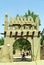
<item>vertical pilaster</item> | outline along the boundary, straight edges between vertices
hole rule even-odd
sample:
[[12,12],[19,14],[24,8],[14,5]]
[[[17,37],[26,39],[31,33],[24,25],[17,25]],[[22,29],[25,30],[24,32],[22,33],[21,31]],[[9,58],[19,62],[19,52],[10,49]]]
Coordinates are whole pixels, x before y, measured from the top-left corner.
[[8,30],[13,30],[12,23],[13,25],[12,18],[13,17],[10,17],[10,21],[9,26],[10,24],[10,29]]
[[33,60],[40,60],[40,38],[36,37],[34,37],[33,40]]
[[38,31],[39,29],[39,16],[37,16],[35,20],[36,26]]
[[7,31],[8,29],[8,14],[6,12],[5,17],[5,25],[4,23],[5,27],[4,25],[4,31]]

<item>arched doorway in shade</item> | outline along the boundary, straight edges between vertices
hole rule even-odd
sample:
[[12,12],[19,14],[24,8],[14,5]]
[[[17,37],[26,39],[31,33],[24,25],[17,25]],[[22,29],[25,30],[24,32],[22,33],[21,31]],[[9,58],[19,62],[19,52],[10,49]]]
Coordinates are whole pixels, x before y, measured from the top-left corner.
[[[27,39],[21,38],[23,39],[17,39],[13,44],[13,61],[30,61],[32,60],[31,56],[32,56],[31,48],[31,44]],[[22,55],[24,51],[25,55],[25,58],[22,60]]]

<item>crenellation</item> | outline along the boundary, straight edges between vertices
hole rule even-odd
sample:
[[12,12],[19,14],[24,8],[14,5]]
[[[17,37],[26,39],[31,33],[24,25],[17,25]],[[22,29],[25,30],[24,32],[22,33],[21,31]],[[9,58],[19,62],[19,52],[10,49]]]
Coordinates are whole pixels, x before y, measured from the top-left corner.
[[[23,17],[18,17],[16,18],[18,19],[14,18],[14,22],[12,19],[12,17],[10,17],[10,22],[11,20],[10,25],[12,24],[12,20],[15,25],[16,24],[21,24],[19,25],[26,24],[30,24],[35,26],[35,25],[39,23],[38,21],[39,21],[37,17],[36,18],[35,22],[34,23],[33,18],[29,19],[31,18],[26,19],[25,17],[21,18]],[[4,23],[8,22],[6,18],[6,22]]]
[[[21,17],[14,18],[14,22],[12,19],[12,17],[10,17],[10,24],[7,20],[6,18],[5,27],[6,25],[5,29],[7,27],[9,31],[9,29],[13,30],[18,29],[28,29],[32,30],[30,29],[35,30],[33,29],[39,30],[37,29],[39,25],[37,16],[35,21],[34,23],[32,16],[31,18]],[[8,26],[7,25],[7,24],[11,26],[10,27]],[[22,26],[25,24],[26,24],[26,26]],[[13,25],[14,23],[15,25],[13,27]],[[17,25],[20,24],[20,26]],[[13,24],[12,24],[12,23],[13,23]]]

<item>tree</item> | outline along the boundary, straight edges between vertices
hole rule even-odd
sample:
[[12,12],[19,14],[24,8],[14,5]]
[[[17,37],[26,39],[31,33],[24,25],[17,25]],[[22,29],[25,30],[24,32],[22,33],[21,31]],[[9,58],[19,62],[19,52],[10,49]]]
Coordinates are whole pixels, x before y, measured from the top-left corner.
[[[29,9],[27,13],[25,13],[24,17],[28,18],[30,15],[33,19],[35,23],[35,20],[38,15],[34,14],[34,12],[31,12]],[[41,25],[40,20],[39,18],[39,25]]]
[[4,38],[0,38],[0,45],[4,45]]
[[41,38],[41,46],[43,44],[44,36],[44,29],[43,27]]
[[14,41],[13,47],[14,51],[16,49],[23,50],[21,49],[27,50],[31,50],[31,45],[29,41],[25,39],[18,39],[18,41],[17,39],[15,43]]

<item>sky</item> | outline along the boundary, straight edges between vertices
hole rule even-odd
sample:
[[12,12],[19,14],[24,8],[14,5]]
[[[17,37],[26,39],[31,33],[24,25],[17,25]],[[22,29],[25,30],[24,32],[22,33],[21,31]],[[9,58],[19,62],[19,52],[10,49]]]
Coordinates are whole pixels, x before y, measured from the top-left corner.
[[[0,33],[3,32],[4,32],[4,26],[2,26],[3,22],[4,24],[5,14],[7,11],[9,19],[11,15],[12,17],[13,19],[17,14],[22,15],[24,15],[29,9],[31,12],[35,12],[34,13],[39,15],[41,21],[41,25],[39,30],[42,31],[44,27],[44,0],[0,0]],[[0,37],[2,37],[1,34]]]

